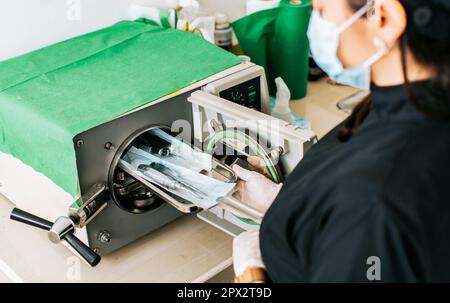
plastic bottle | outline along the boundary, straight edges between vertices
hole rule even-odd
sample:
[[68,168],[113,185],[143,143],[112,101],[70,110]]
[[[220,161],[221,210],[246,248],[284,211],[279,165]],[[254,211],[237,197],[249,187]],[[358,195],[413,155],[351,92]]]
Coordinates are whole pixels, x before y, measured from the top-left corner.
[[226,15],[222,13],[217,13],[215,16],[216,21],[215,26],[215,44],[220,47],[226,50],[231,51],[232,49],[232,29],[230,24]]
[[291,98],[291,94],[289,88],[281,77],[277,77],[275,81],[277,88],[276,98],[276,102],[275,106],[270,114],[274,117],[291,123],[292,119],[291,108],[290,110],[289,103]]

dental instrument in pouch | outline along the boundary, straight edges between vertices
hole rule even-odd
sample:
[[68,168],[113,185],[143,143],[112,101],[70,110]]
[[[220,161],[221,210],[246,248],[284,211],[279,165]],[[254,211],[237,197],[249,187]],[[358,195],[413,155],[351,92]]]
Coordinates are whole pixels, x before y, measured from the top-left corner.
[[165,173],[164,173],[153,167],[156,167],[160,169],[165,166],[154,163],[149,165],[142,164],[138,166],[138,170],[146,176],[151,179],[155,182],[168,189],[175,190],[183,190],[196,197],[200,199],[204,199],[206,195],[197,189],[192,186],[178,180],[179,178],[175,175],[171,174],[169,175],[167,174],[168,170],[164,169]]
[[176,148],[173,144],[171,144],[167,146],[148,146],[139,144],[136,147],[142,150],[157,156],[162,157],[178,157],[181,159],[186,159]]
[[157,155],[161,157],[178,157],[182,159],[186,159],[182,154],[180,150],[180,146],[171,142],[157,134],[152,134],[146,138],[139,138],[135,144],[135,147],[142,150],[152,154]]
[[[159,163],[152,163],[149,165],[139,165],[138,169],[145,175],[150,178],[159,183],[166,188],[178,190],[179,189],[187,191],[202,199],[207,196],[207,195],[194,186],[185,183],[185,182],[178,180],[181,178],[173,170]],[[263,216],[259,211],[250,206],[240,202],[231,196],[217,198],[217,202],[227,208],[231,211],[250,218],[254,221],[260,224]]]
[[190,184],[186,183],[180,175],[176,172],[170,168],[160,163],[152,163],[150,166],[155,169],[164,174],[175,180],[185,187],[194,192],[198,194],[198,196],[204,197],[208,195],[207,194],[203,192],[195,186]]

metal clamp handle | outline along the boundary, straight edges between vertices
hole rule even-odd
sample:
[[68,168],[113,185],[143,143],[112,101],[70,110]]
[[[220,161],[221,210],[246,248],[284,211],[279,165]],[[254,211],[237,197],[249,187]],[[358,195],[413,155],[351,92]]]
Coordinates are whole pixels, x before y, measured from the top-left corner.
[[231,196],[227,196],[218,199],[217,201],[222,208],[226,209],[232,213],[236,215],[243,216],[250,219],[259,224],[261,224],[264,214],[258,210],[238,200]]
[[[61,239],[66,241],[90,266],[94,267],[101,261],[101,257],[85,244],[76,237],[73,233],[74,229],[74,226],[72,222],[72,228],[68,230],[66,228],[61,234]],[[15,207],[11,212],[10,219],[26,224],[45,230],[50,231],[54,228],[55,224],[42,218],[36,216],[26,212]],[[60,218],[55,223],[61,222]],[[66,219],[70,220],[69,218]]]

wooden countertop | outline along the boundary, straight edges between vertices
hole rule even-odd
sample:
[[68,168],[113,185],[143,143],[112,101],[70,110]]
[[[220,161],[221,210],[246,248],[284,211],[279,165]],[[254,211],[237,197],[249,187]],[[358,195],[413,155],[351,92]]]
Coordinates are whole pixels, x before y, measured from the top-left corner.
[[[204,281],[231,265],[231,237],[198,219],[193,215],[187,215],[164,227],[103,258],[100,264],[93,269],[73,255],[71,251],[62,245],[56,245],[49,242],[46,232],[9,220],[9,214],[13,205],[0,195],[0,259],[5,263],[23,280],[28,282],[169,282]],[[9,282],[3,271],[0,263],[0,282]]]
[[[191,215],[187,215],[123,248],[116,252],[103,258],[101,263],[93,269],[77,258],[64,245],[55,245],[48,241],[46,232],[9,220],[9,214],[14,205],[0,194],[0,282],[24,281],[29,282],[205,282],[232,265],[232,238],[220,231]],[[347,87],[330,85],[324,80],[309,84],[309,95],[302,100],[290,102],[293,110],[311,121],[313,129],[320,138],[348,116],[335,106],[339,100],[353,94],[355,90]],[[231,281],[231,276],[224,279]]]
[[313,130],[320,139],[332,129],[348,117],[348,114],[338,109],[337,104],[340,101],[352,95],[358,91],[353,88],[345,86],[329,84],[325,78],[317,82],[310,82],[308,85],[308,94],[306,98],[299,100],[294,100],[290,102],[290,106],[293,111],[306,118],[310,121]]

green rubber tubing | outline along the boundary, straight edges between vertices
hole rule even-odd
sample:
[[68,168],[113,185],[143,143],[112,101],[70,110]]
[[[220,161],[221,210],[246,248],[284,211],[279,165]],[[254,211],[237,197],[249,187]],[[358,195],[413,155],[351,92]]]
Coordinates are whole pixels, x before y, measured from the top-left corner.
[[240,131],[234,130],[225,130],[216,133],[211,139],[208,144],[207,148],[207,152],[211,154],[213,153],[217,143],[226,139],[237,139],[243,143],[249,146],[249,147],[255,155],[263,159],[264,164],[268,171],[269,175],[274,182],[278,184],[280,180],[275,168],[272,164],[266,153],[258,143],[253,139],[247,135]]
[[[217,143],[226,139],[236,139],[249,146],[253,153],[259,157],[262,158],[265,165],[272,180],[276,183],[280,183],[280,179],[277,172],[275,168],[272,164],[267,154],[257,142],[253,139],[244,133],[240,131],[234,130],[225,130],[216,133],[210,140],[207,146],[207,152],[213,155]],[[247,224],[252,225],[259,225],[252,220],[247,218],[243,218],[235,215],[238,219]]]

